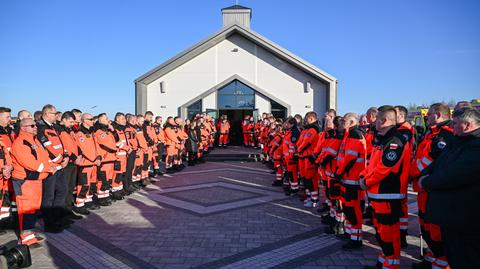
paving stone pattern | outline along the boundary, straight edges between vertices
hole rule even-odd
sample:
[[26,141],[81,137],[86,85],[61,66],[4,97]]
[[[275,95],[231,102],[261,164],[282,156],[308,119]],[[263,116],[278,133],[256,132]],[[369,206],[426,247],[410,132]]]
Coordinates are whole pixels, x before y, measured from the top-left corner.
[[[324,227],[315,209],[306,209],[297,197],[286,197],[281,190],[270,185],[274,177],[261,163],[219,162],[195,166],[168,177],[159,177],[158,181],[146,189],[112,205],[94,212],[61,234],[45,234],[47,239],[42,248],[33,250],[33,268],[330,268],[361,268],[366,264],[374,264],[378,251],[371,227],[365,226],[365,245],[363,249],[349,252],[341,250],[342,241],[333,236],[323,234]],[[419,256],[418,224],[415,215],[414,195],[410,195],[411,205],[409,248],[402,252],[402,268],[408,268]],[[0,237],[0,242],[17,239],[15,234],[11,231]]]

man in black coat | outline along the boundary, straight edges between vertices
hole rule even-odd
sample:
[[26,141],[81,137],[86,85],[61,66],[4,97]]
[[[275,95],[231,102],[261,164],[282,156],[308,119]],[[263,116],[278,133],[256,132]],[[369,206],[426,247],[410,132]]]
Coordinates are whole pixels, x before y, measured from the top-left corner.
[[453,141],[432,165],[423,170],[419,183],[425,189],[429,192],[426,214],[426,220],[441,225],[445,246],[445,250],[449,264],[453,269],[460,268],[480,268],[480,138],[480,112],[470,108],[462,108],[453,113],[453,123],[455,137]]

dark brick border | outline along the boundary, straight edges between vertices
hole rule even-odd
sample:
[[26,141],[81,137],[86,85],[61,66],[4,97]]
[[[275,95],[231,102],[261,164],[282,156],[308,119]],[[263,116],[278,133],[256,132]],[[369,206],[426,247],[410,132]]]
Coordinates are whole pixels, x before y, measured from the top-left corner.
[[[194,267],[196,269],[205,269],[218,268],[240,261],[269,251],[286,246],[299,241],[323,234],[324,227],[316,229],[303,233],[294,236],[272,243],[268,244],[255,248],[236,254],[214,261],[210,262]],[[329,246],[328,249],[336,250],[338,249],[331,246]],[[311,253],[304,255],[307,256],[311,254]]]
[[87,242],[100,249],[114,258],[133,268],[139,268],[137,269],[148,268],[157,268],[157,267],[147,262],[114,245],[109,242],[104,240],[92,233],[88,231],[77,226],[73,226],[67,230],[74,234]]
[[267,196],[265,195],[248,191],[241,190],[230,188],[223,186],[213,186],[211,187],[198,188],[194,190],[201,190],[212,188],[220,188],[231,191],[236,191],[244,193],[251,194],[251,196],[244,198],[234,199],[223,202],[211,203],[204,203],[191,199],[176,196],[175,193],[187,192],[194,191],[192,190],[186,190],[171,192],[166,193],[162,193],[161,195],[175,199],[201,205],[205,207],[207,207],[225,204],[237,202],[249,199],[257,198]]

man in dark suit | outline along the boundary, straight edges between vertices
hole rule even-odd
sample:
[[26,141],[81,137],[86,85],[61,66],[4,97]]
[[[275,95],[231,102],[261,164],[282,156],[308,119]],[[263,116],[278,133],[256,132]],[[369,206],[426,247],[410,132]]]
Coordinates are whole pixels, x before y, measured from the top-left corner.
[[445,242],[445,249],[450,268],[480,268],[480,230],[479,226],[480,220],[480,112],[471,108],[461,108],[453,113],[453,124],[455,137],[434,163],[422,171],[422,176],[419,181],[420,185],[429,192],[427,203],[426,220],[440,225],[442,229],[442,236]]

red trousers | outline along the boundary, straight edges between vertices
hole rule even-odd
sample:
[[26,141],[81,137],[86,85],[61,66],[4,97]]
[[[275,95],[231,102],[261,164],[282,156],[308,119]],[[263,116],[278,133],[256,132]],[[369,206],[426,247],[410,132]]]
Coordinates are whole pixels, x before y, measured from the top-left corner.
[[74,206],[77,207],[83,207],[86,202],[92,202],[93,193],[96,192],[92,188],[97,182],[97,172],[98,166],[79,166],[78,172],[76,192],[76,198]]
[[343,211],[345,215],[345,229],[348,234],[350,234],[350,240],[361,241],[362,239],[362,234],[363,214],[362,210],[361,203],[364,197],[364,191],[359,189],[358,186],[355,186],[344,184],[342,188],[343,198],[344,201],[343,206]]
[[286,168],[287,173],[289,174],[290,184],[291,189],[295,190],[298,189],[298,166],[297,161],[292,158],[285,158]]
[[282,163],[282,159],[277,157],[276,159],[274,156],[274,168],[276,173],[275,174],[275,179],[278,180],[282,180],[283,172]]
[[127,152],[123,151],[121,151],[117,153],[117,162],[114,166],[114,173],[115,173],[113,182],[112,183],[112,192],[116,192],[122,190],[123,188],[123,179],[125,175],[127,162]]
[[114,166],[114,162],[106,162],[101,164],[100,168],[98,171],[97,194],[97,197],[100,199],[109,197],[110,189],[112,183],[115,176]]
[[228,142],[229,134],[227,133],[223,134],[220,134],[219,139],[219,145],[221,145],[225,146]]
[[370,201],[374,212],[373,222],[376,230],[376,238],[382,250],[377,260],[383,264],[383,268],[396,269],[400,269],[400,252],[401,248],[400,243],[400,224],[399,219],[402,214],[402,210],[401,201]]
[[309,193],[311,198],[313,202],[318,202],[319,192],[319,181],[320,177],[318,172],[317,171],[317,165],[311,160],[307,157],[305,157],[302,161],[302,165],[300,175],[304,178],[305,182],[305,184],[306,192]]

